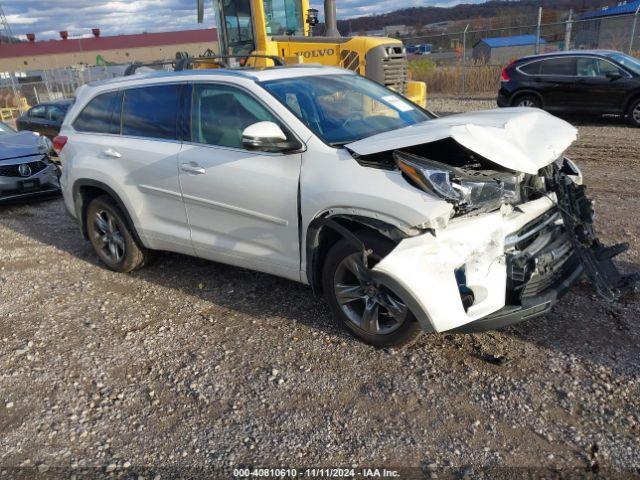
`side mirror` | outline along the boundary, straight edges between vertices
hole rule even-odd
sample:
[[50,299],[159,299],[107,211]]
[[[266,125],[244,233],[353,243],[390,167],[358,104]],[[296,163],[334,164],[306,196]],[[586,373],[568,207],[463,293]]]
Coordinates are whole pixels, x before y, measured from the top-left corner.
[[266,121],[261,121],[246,127],[242,133],[242,144],[249,150],[256,150],[268,152],[281,152],[299,149],[301,146],[297,140],[289,140],[286,135],[278,125],[272,122]]
[[606,77],[611,80],[617,80],[621,78],[622,78],[622,74],[620,72],[616,71],[617,72],[609,71],[611,72],[607,72]]

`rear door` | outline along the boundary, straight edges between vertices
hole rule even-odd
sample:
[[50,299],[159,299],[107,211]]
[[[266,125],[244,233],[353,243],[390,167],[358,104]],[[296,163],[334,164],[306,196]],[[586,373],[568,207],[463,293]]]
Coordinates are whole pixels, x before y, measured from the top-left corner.
[[629,83],[631,78],[629,74],[610,61],[595,57],[577,57],[577,79],[576,92],[578,105],[575,107],[587,113],[620,113],[624,107],[625,100],[630,87]]
[[545,109],[558,111],[563,110],[572,109],[577,102],[575,86],[575,79],[576,65],[575,58],[567,56],[561,56],[540,61],[539,74],[534,75],[534,80],[537,86],[536,88],[542,95]]
[[193,254],[185,211],[180,192],[177,164],[181,144],[177,134],[178,115],[182,86],[165,84],[103,93],[90,101],[74,122],[72,127],[78,132],[71,140],[76,151],[84,157],[73,164],[91,170],[86,172],[74,168],[71,173],[83,177],[88,177],[110,186],[122,200],[137,229],[150,248]]
[[59,106],[55,105],[48,105],[46,111],[47,123],[44,130],[41,133],[52,139],[54,137],[59,133],[61,125],[64,119],[66,113],[65,109]]
[[45,129],[45,125],[47,120],[46,115],[46,105],[39,105],[34,107],[30,110],[24,126],[24,129],[32,131],[41,132]]
[[218,83],[205,83],[193,85],[190,120],[186,141],[179,155],[180,180],[194,248],[198,255],[210,259],[300,280],[298,216],[298,190],[301,162],[301,153],[268,153],[246,150],[242,143],[242,132],[247,126],[262,121],[271,121],[284,126],[268,108],[250,92],[235,86]]

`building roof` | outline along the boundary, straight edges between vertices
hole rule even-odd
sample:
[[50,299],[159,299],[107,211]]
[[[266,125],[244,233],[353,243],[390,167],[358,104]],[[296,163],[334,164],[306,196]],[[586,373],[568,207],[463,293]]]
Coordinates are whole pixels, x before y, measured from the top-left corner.
[[579,16],[579,19],[590,19],[599,18],[618,15],[633,14],[637,11],[640,6],[640,0],[634,1],[628,1],[622,2],[616,6],[608,7],[604,7],[601,9],[587,12]]
[[[534,45],[537,43],[536,35],[518,35],[516,36],[484,38],[477,43],[484,42],[492,48],[511,47],[519,46]],[[544,39],[540,38],[539,43],[544,45],[546,42]]]
[[112,36],[29,42],[23,42],[12,44],[0,44],[0,58],[30,57],[42,55],[49,55],[75,53],[93,51],[119,50],[124,49],[193,43],[216,42],[218,37],[216,29],[201,29],[181,31]]

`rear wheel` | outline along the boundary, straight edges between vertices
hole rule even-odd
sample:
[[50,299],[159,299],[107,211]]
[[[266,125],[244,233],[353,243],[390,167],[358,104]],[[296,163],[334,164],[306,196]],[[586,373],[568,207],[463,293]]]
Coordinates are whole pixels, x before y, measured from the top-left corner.
[[632,102],[627,113],[627,117],[630,123],[636,127],[640,127],[640,97]]
[[367,248],[374,251],[367,257],[367,265],[363,261],[362,252],[346,240],[341,240],[335,244],[327,256],[323,271],[323,287],[327,301],[335,318],[352,333],[367,343],[377,347],[401,346],[413,342],[421,332],[419,325],[415,317],[394,290],[382,281],[372,279],[371,271],[372,268],[393,249],[394,243],[369,234],[363,234],[362,238]]
[[92,200],[88,206],[85,220],[90,241],[100,259],[109,269],[120,272],[130,272],[143,266],[148,258],[149,251],[137,243],[123,213],[111,197],[104,195]]
[[533,95],[523,95],[516,98],[514,102],[513,106],[519,107],[540,108],[542,105],[540,100],[537,96]]

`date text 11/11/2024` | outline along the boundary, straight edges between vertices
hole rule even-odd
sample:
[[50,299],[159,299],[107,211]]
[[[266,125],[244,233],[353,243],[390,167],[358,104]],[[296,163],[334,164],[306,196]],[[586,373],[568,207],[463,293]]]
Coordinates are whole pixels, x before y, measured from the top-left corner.
[[294,478],[298,477],[317,478],[400,478],[400,473],[396,470],[381,468],[363,468],[359,469],[351,468],[308,468],[304,469],[286,468],[239,468],[233,470],[233,476],[237,478],[253,478],[257,477],[266,478]]

